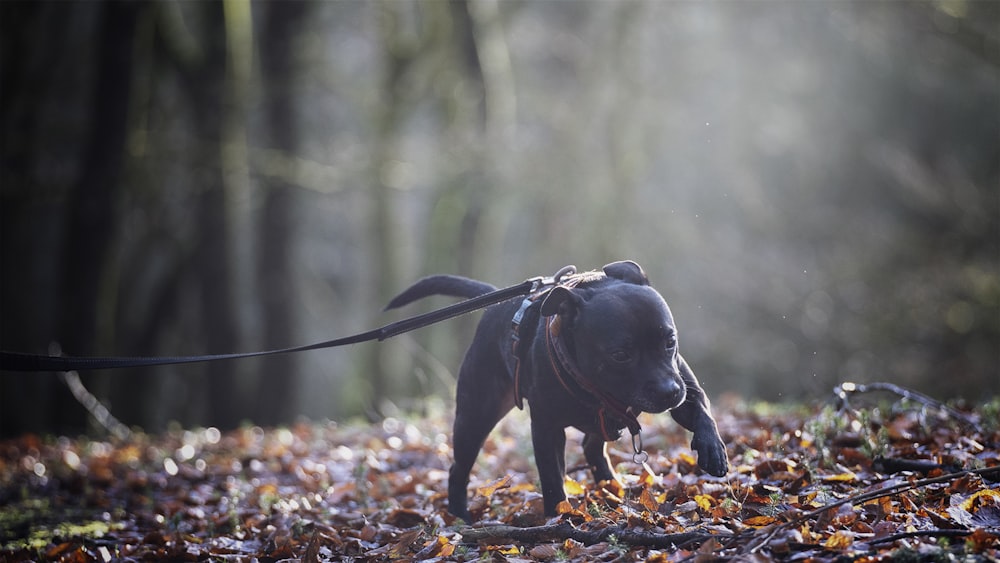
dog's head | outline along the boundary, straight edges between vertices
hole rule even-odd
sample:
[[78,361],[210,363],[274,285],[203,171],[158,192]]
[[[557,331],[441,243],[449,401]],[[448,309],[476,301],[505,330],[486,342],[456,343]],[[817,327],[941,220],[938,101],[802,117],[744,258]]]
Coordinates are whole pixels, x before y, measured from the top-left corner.
[[686,391],[680,372],[676,327],[670,310],[661,295],[651,287],[645,274],[638,264],[628,261],[612,263],[604,267],[605,276],[573,288],[558,286],[551,291],[542,304],[541,314],[545,316],[559,315],[562,333],[583,375],[589,378],[599,387],[635,410],[656,413],[675,408],[684,402]]

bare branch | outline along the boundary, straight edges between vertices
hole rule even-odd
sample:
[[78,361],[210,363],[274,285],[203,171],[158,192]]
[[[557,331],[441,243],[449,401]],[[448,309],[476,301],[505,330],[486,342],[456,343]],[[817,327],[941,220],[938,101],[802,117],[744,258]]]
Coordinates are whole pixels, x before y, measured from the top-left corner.
[[557,524],[525,528],[505,525],[493,525],[481,527],[467,527],[459,530],[465,540],[470,541],[507,539],[522,542],[536,542],[571,539],[587,545],[610,541],[612,537],[619,543],[635,546],[643,546],[655,548],[675,548],[680,545],[693,542],[699,542],[714,538],[729,538],[729,535],[699,531],[695,531],[671,534],[663,534],[633,531],[619,525],[596,530],[582,530],[567,522]]

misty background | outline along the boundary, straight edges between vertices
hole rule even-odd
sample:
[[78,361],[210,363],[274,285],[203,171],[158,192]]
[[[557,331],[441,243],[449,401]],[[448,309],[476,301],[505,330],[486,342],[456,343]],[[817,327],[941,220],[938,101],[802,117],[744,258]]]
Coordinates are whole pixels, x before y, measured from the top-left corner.
[[[678,322],[682,350],[712,398],[731,392],[751,400],[824,400],[839,381],[889,381],[941,398],[981,402],[1000,390],[1000,3],[957,0],[894,2],[699,1],[545,2],[500,1],[256,2],[0,2],[0,267],[0,349],[78,355],[185,355],[286,347],[346,336],[449,302],[445,298],[383,314],[387,299],[423,275],[454,272],[504,286],[572,264],[590,270],[619,259],[636,259],[668,301]],[[186,425],[284,424],[299,417],[344,419],[423,410],[432,396],[449,399],[477,314],[379,343],[258,360],[83,373],[83,382],[122,422],[158,432],[171,420]],[[92,422],[56,374],[0,374],[0,433],[85,431]]]

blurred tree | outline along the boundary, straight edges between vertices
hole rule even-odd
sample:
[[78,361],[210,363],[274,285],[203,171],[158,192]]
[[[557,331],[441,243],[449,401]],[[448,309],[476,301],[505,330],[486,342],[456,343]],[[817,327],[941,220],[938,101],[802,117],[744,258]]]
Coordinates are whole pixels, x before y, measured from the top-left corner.
[[[89,139],[82,145],[86,150],[78,180],[69,195],[67,226],[61,257],[60,326],[58,341],[66,353],[78,355],[96,354],[102,351],[97,342],[103,323],[112,322],[114,298],[102,286],[106,284],[113,259],[109,254],[119,222],[118,211],[115,206],[121,188],[119,180],[125,143],[133,63],[132,59],[137,18],[144,5],[119,2],[101,4],[99,23],[100,48],[97,54],[98,65],[95,79]],[[51,396],[56,426],[61,432],[81,427],[86,415],[66,388],[59,386]]]
[[[2,127],[0,166],[0,255],[0,339],[6,347],[43,353],[60,330],[59,261],[50,257],[60,256],[64,230],[55,227],[64,216],[63,197],[71,184],[80,182],[75,163],[84,156],[77,139],[93,121],[86,118],[85,98],[72,103],[60,103],[61,91],[85,92],[94,86],[75,69],[93,69],[94,50],[80,47],[75,67],[66,64],[79,34],[72,33],[80,23],[90,28],[97,24],[81,10],[41,3],[0,2],[0,119]],[[5,378],[0,389],[0,432],[5,434],[53,425],[53,408],[64,409],[68,393],[53,373],[24,378]],[[58,172],[42,177],[38,170],[50,169],[53,152],[60,155],[63,165]],[[52,121],[60,121],[62,136],[56,141],[51,140]],[[68,422],[74,418],[68,413],[62,419]],[[54,35],[62,41],[46,40]]]
[[[267,349],[289,346],[296,334],[296,308],[302,305],[295,297],[295,251],[293,244],[296,230],[295,185],[285,178],[269,178],[264,180],[264,193],[257,244],[257,273],[259,296],[263,310],[263,344]],[[301,74],[297,47],[303,26],[310,12],[311,4],[306,2],[265,3],[261,38],[260,61],[267,134],[273,148],[286,160],[294,162],[302,138],[295,106],[300,103],[298,86]],[[256,411],[261,424],[275,425],[295,418],[301,376],[296,356],[285,355],[264,359],[260,364]]]
[[[503,98],[513,86],[500,68],[496,73],[493,90],[488,89],[482,61],[491,48],[495,57],[502,57],[505,49],[502,33],[495,33],[500,24],[496,12],[487,8],[474,15],[476,7],[495,7],[492,2],[468,2],[452,1],[432,6],[437,31],[427,47],[437,53],[433,70],[434,84],[428,86],[427,96],[434,100],[444,137],[440,151],[450,151],[452,157],[435,165],[441,180],[430,188],[428,213],[419,220],[425,227],[421,248],[420,271],[425,274],[444,272],[469,275],[473,272],[494,272],[494,266],[489,259],[493,254],[482,251],[496,241],[487,241],[492,233],[484,232],[484,219],[490,212],[488,204],[497,193],[490,158],[503,147],[492,143],[488,131],[510,124],[511,116],[504,113],[505,102]],[[450,321],[451,327],[437,327],[414,337],[457,373],[466,342],[454,340],[454,334],[473,334],[478,316],[470,315]],[[505,208],[499,201],[492,201],[494,213]]]
[[[967,1],[891,3],[862,2],[747,4],[728,2],[531,3],[394,0],[377,3],[253,3],[231,0],[219,3],[0,2],[0,117],[2,121],[0,345],[35,352],[60,339],[66,351],[165,354],[225,351],[329,338],[386,321],[377,312],[388,297],[424,273],[451,272],[505,284],[573,262],[587,268],[618,258],[638,258],[667,298],[682,327],[685,352],[709,387],[769,398],[814,397],[841,379],[890,379],[931,392],[974,397],[996,380],[1000,331],[1000,138],[999,3]],[[475,315],[385,343],[264,362],[237,362],[84,376],[89,386],[128,422],[161,429],[170,418],[189,424],[281,423],[296,415],[377,417],[383,401],[414,409],[448,377],[418,383],[420,374],[458,368]],[[48,403],[63,388],[53,376],[0,378],[0,424],[40,429],[52,410],[82,413],[76,405]],[[297,375],[308,388],[308,408],[297,401]]]
[[[227,186],[224,149],[228,138],[225,130],[227,111],[234,111],[227,95],[227,66],[233,62],[227,57],[227,28],[223,3],[200,3],[187,6],[191,13],[192,27],[199,54],[198,58],[182,58],[176,50],[170,51],[173,63],[180,76],[198,148],[191,163],[197,198],[193,218],[197,231],[197,244],[194,263],[198,277],[199,297],[198,301],[200,333],[204,352],[215,353],[238,349],[240,332],[235,304],[231,207],[234,194]],[[228,428],[236,426],[240,419],[242,399],[238,383],[246,364],[237,362],[201,365],[200,384],[188,394],[189,419]]]
[[[395,193],[390,181],[394,166],[398,161],[398,135],[412,103],[407,90],[406,75],[419,55],[424,37],[421,29],[407,15],[413,6],[388,0],[383,0],[375,4],[378,47],[379,76],[377,98],[371,117],[372,127],[369,147],[370,157],[367,177],[369,186],[367,233],[373,294],[376,303],[386,303],[397,288],[399,274],[400,247]],[[386,346],[370,345],[366,347],[360,367],[360,380],[366,383],[368,393],[364,405],[365,412],[370,419],[377,419],[383,416],[385,406],[383,402],[396,395],[390,391],[391,386],[398,383],[400,370],[392,365]]]

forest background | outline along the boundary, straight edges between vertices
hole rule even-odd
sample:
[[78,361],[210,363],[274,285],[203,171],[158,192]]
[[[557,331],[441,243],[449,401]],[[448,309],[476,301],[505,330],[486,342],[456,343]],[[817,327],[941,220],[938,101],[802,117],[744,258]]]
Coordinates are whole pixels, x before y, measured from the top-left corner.
[[[455,273],[506,285],[571,264],[587,270],[624,257],[637,260],[667,299],[679,324],[683,352],[713,398],[725,392],[769,400],[825,399],[838,381],[889,381],[942,398],[979,402],[1000,387],[1000,3],[959,0],[896,2],[413,2],[225,2],[0,2],[0,349],[80,355],[170,355],[241,351],[304,344],[368,330],[415,311],[381,313],[388,298],[424,274]],[[476,318],[472,315],[382,343],[268,359],[82,374],[84,383],[123,422],[157,432],[173,421],[189,425],[284,424],[299,417],[340,419],[424,410],[449,393]],[[89,418],[55,374],[6,374],[0,377],[0,434],[85,431]]]

